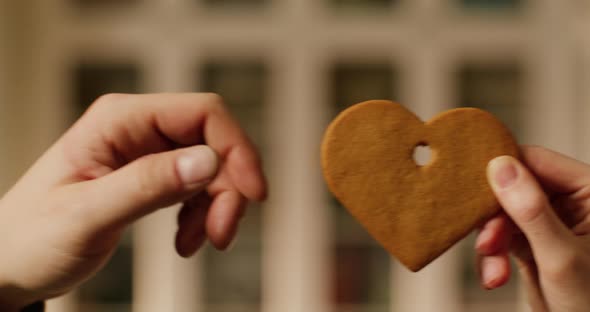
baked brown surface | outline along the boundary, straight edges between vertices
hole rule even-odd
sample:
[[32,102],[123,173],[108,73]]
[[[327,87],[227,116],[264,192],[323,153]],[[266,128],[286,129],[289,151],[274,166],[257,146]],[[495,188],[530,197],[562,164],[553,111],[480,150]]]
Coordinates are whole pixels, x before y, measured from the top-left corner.
[[[487,182],[486,175],[486,164],[496,156],[507,155],[518,157],[519,149],[509,130],[491,114],[475,108],[459,108],[442,113],[426,123],[397,103],[381,100],[362,102],[349,108],[335,118],[326,131],[322,145],[322,164],[324,176],[331,192],[384,248],[412,271],[418,271],[443,253],[484,221],[498,212],[500,208]],[[423,166],[418,166],[413,159],[414,148],[424,143],[431,148],[432,154],[430,162]]]

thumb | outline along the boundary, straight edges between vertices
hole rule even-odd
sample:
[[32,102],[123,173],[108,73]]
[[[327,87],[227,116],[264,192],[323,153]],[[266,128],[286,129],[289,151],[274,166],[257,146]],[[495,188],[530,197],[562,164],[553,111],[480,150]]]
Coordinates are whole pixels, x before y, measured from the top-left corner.
[[90,205],[92,227],[96,229],[128,224],[160,208],[183,201],[202,191],[215,176],[219,165],[218,157],[212,149],[204,145],[200,145],[142,157],[115,171],[98,179],[87,182],[82,191],[86,198],[92,201]]
[[565,247],[570,234],[566,227],[557,216],[550,204],[547,197],[534,177],[521,163],[511,156],[499,156],[488,163],[487,174],[489,182],[498,200],[503,208],[524,234],[531,246],[535,258],[550,256]]

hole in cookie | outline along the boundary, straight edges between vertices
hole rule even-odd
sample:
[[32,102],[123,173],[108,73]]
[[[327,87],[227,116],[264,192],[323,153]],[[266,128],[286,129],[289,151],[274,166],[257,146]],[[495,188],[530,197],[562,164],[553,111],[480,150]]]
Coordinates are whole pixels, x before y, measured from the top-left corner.
[[427,145],[423,143],[421,143],[415,147],[413,155],[413,158],[415,162],[418,166],[424,166],[428,164],[431,160],[432,156],[432,152],[430,147]]

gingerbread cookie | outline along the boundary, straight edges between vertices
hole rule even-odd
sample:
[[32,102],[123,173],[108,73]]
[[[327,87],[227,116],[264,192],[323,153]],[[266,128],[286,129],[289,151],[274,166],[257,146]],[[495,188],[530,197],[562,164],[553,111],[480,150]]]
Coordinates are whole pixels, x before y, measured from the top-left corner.
[[[357,104],[343,111],[328,127],[322,145],[322,164],[324,176],[332,193],[386,250],[412,271],[418,271],[439,256],[483,222],[498,212],[500,208],[487,182],[486,171],[487,163],[496,156],[505,155],[518,156],[519,149],[509,130],[491,114],[475,108],[458,108],[443,113],[425,123],[399,104],[381,99]],[[429,146],[432,152],[431,160],[423,166],[417,165],[413,157],[415,148],[421,145]]]

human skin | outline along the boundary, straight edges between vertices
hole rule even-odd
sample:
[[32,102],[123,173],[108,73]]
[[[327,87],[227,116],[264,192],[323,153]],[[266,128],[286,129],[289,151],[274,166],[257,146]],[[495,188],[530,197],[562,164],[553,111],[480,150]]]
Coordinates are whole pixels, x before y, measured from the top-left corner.
[[508,156],[502,156],[491,161],[488,166],[488,178],[494,192],[504,210],[502,214],[488,221],[482,228],[476,241],[476,250],[482,285],[489,289],[500,287],[507,282],[511,274],[508,254],[513,254],[520,275],[525,286],[529,304],[534,312],[578,312],[587,311],[590,306],[590,297],[588,293],[590,286],[590,166],[555,152],[539,147],[522,147],[522,162]]
[[159,94],[137,95],[111,94],[99,98],[90,108],[24,175],[0,200],[0,245],[2,249],[0,260],[0,311],[17,311],[28,304],[64,294],[91,277],[109,260],[125,228],[138,219],[159,209],[183,202],[179,215],[175,245],[179,255],[186,257],[193,255],[206,239],[219,249],[225,249],[233,239],[247,202],[264,200],[266,193],[266,184],[257,151],[245,133],[227,111],[221,98],[214,94]]

